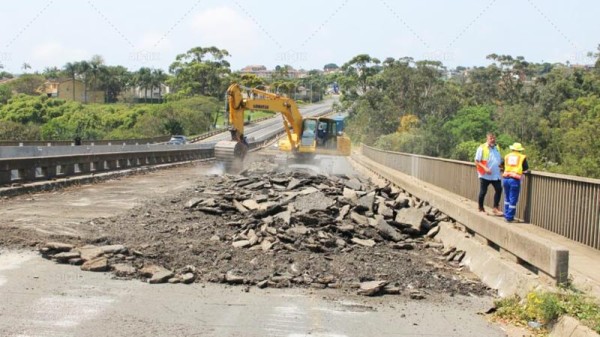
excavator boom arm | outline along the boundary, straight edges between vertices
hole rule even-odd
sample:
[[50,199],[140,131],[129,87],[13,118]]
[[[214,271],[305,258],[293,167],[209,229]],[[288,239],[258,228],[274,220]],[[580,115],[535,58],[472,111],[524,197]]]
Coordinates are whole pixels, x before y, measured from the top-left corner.
[[[294,100],[275,94],[252,88],[245,88],[234,82],[228,89],[227,92],[229,115],[229,121],[232,128],[236,130],[238,134],[244,135],[244,114],[246,110],[259,110],[282,113],[281,114],[287,124],[296,135],[300,135],[302,128],[302,116]],[[243,98],[243,90],[259,98]]]

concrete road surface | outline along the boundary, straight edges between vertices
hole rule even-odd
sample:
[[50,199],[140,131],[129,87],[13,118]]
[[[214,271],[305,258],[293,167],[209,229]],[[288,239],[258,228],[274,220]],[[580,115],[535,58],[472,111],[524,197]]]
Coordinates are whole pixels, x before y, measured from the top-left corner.
[[111,279],[110,273],[81,272],[77,267],[54,264],[31,252],[5,252],[0,252],[0,337],[81,336],[250,336],[319,337],[369,336],[420,336],[493,337],[506,335],[499,327],[489,323],[477,313],[488,308],[490,299],[456,297],[415,301],[402,296],[388,296],[376,298],[360,297],[335,291],[316,290],[278,289],[261,290],[253,287],[247,293],[242,286],[231,287],[209,284],[177,285],[149,285],[136,280],[128,281]]

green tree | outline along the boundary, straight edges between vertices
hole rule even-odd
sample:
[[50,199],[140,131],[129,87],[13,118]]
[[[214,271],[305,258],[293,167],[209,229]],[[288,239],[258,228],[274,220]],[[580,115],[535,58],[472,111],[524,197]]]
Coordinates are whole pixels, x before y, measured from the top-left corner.
[[334,71],[339,69],[339,66],[337,64],[333,63],[327,63],[323,68],[324,71],[327,72]]
[[239,80],[239,83],[243,86],[250,88],[259,88],[257,89],[263,88],[264,90],[265,81],[261,78],[255,74],[242,74]]
[[[81,61],[76,63],[76,71],[78,75],[81,79],[83,83],[84,87],[84,103],[88,103],[88,82],[89,84],[91,65],[86,61]],[[73,91],[75,91],[74,89],[73,87]]]
[[564,109],[560,113],[560,131],[561,135],[559,165],[556,169],[560,172],[590,177],[600,177],[600,144],[597,139],[597,132],[600,128],[600,99],[596,96],[588,96],[573,100],[569,100],[565,102]]
[[98,90],[98,81],[102,76],[107,74],[107,69],[104,63],[104,59],[99,55],[94,55],[88,63],[89,67],[88,71],[90,79],[92,90],[94,91]]
[[5,71],[0,71],[0,80],[5,79],[11,79],[15,77],[12,74]]
[[33,74],[24,74],[13,80],[9,82],[9,86],[17,93],[20,93],[30,95],[39,95],[41,91],[40,90],[43,86],[46,80],[43,75]]
[[105,71],[101,73],[99,78],[100,82],[99,90],[100,89],[105,91],[106,101],[109,103],[113,103],[117,102],[120,94],[125,90],[132,85],[132,81],[133,77],[131,73],[125,67],[121,66],[107,66]]
[[2,104],[6,104],[11,97],[12,97],[12,90],[10,86],[5,84],[0,84],[0,107]]
[[60,78],[61,72],[61,71],[59,68],[55,67],[47,67],[43,69],[42,75],[47,79],[56,80]]
[[503,55],[491,54],[486,57],[494,62],[498,65],[501,72],[500,80],[498,86],[502,100],[511,104],[519,103],[524,97],[525,82],[532,74],[528,63],[522,56],[518,56],[515,58],[509,55]]
[[201,95],[221,98],[225,89],[226,83],[223,81],[230,72],[230,64],[224,59],[230,55],[226,50],[213,47],[204,48],[200,47],[196,47],[183,54],[178,55],[169,68],[169,72],[173,75],[170,82],[179,97],[184,97],[196,95]]
[[150,76],[152,88],[158,88],[159,92],[159,98],[162,99],[162,87],[165,83],[165,82],[168,78],[168,76],[163,70],[159,69],[153,69]]
[[473,140],[481,143],[485,140],[487,132],[493,132],[497,133],[497,127],[493,119],[494,108],[490,106],[474,106],[460,109],[453,118],[444,124],[443,128],[451,135],[455,144]]
[[370,85],[370,79],[381,70],[380,63],[381,63],[379,59],[372,57],[367,54],[361,54],[354,57],[349,61],[342,65],[342,69],[345,75],[344,87],[348,88],[353,93],[361,95],[366,93]]
[[300,84],[306,88],[309,93],[307,97],[303,99],[307,99],[311,102],[313,102],[321,100],[325,93],[326,87],[326,81],[322,73],[318,70],[309,70],[306,77],[300,78]]
[[146,67],[142,67],[135,73],[134,77],[134,81],[135,85],[144,90],[144,102],[147,103],[148,94],[148,90],[151,90],[153,85],[152,69]]
[[294,70],[292,66],[287,64],[285,65],[276,65],[273,74],[272,72],[271,80],[274,81],[287,81],[291,79],[290,74],[291,71]]
[[39,126],[29,124],[27,125],[16,122],[10,121],[3,121],[0,124],[0,140],[22,141],[23,140],[40,140]]

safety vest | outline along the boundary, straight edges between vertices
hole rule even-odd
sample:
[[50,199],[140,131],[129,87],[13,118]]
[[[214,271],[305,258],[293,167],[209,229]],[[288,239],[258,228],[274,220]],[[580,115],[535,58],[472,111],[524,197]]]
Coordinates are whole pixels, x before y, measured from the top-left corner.
[[[488,159],[489,161],[490,152],[490,148],[487,143],[484,143],[479,146],[482,150],[482,156],[480,162],[482,165],[487,167]],[[475,165],[478,172],[482,175],[486,173],[484,169],[479,165]],[[500,150],[499,145],[496,144],[496,148],[500,154]]]
[[519,180],[521,179],[523,171],[523,163],[527,157],[519,152],[512,152],[505,157],[504,172],[503,177],[508,177]]

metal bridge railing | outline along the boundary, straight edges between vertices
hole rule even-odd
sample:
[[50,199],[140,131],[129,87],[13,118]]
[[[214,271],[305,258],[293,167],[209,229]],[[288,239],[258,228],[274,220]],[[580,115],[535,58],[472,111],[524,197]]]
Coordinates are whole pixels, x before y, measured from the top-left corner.
[[[74,176],[100,173],[137,167],[148,166],[210,158],[214,157],[214,144],[188,144],[186,145],[152,145],[124,146],[118,149],[110,147],[106,149],[101,146],[87,147],[82,146],[57,148],[49,150],[45,148],[35,148],[33,152],[18,157],[12,156],[0,157],[0,187],[26,183],[43,181]],[[284,134],[283,125],[255,138],[254,140],[249,142],[250,149],[256,149],[266,146],[276,139]],[[314,116],[322,116],[331,113],[331,109],[327,109]],[[73,149],[79,150],[73,154]]]
[[116,171],[138,167],[148,166],[210,158],[214,156],[214,148],[205,148],[203,149],[185,149],[111,153],[101,153],[58,156],[15,158],[0,159],[0,186],[5,186],[15,183],[24,183],[49,180],[59,178]]
[[[543,228],[596,249],[600,249],[600,180],[573,176],[540,172],[533,172],[525,176],[517,209],[517,218],[523,221]],[[474,163],[381,150],[362,144],[362,153],[367,157],[379,163],[425,182],[435,185],[462,197],[477,201],[479,190],[479,182]],[[491,187],[486,196],[486,205],[492,205],[493,190]]]

